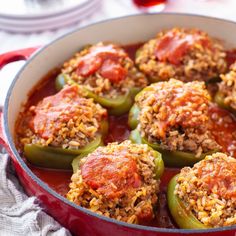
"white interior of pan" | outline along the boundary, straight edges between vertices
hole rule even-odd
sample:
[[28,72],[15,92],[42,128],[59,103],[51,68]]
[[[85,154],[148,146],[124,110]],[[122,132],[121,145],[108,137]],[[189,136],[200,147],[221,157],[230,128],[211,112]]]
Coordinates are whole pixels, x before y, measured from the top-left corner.
[[14,132],[14,124],[22,104],[27,100],[27,95],[34,85],[38,83],[41,78],[50,70],[61,64],[78,50],[83,45],[95,43],[99,41],[110,41],[122,44],[128,44],[145,41],[153,37],[160,30],[178,26],[181,27],[198,28],[207,32],[212,36],[223,40],[228,47],[235,47],[236,23],[210,18],[190,15],[168,14],[159,14],[155,15],[141,15],[133,16],[112,20],[89,26],[80,30],[63,37],[47,46],[43,50],[37,54],[26,64],[13,82],[8,94],[8,98],[6,101],[5,105],[8,105],[8,116],[8,123],[11,136]]

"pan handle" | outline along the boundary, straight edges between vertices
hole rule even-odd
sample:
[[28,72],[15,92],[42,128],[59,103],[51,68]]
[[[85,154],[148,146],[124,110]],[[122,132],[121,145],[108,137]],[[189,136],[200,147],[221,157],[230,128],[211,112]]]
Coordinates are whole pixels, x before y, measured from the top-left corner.
[[7,64],[13,62],[21,60],[27,60],[36,50],[40,48],[40,46],[36,46],[36,47],[22,49],[9,52],[5,53],[0,55],[0,70]]
[[1,154],[3,147],[11,157],[12,156],[13,156],[12,152],[9,145],[8,146],[8,142],[4,134],[3,123],[3,113],[1,109],[0,110],[0,152]]
[[[5,53],[0,55],[0,70],[6,65],[9,63],[21,60],[27,60],[34,52],[40,48],[40,46],[35,46],[37,47],[34,47],[23,49],[13,51]],[[8,151],[10,151],[6,140],[4,136],[3,125],[3,115],[2,108],[0,105],[0,146],[2,146]]]
[[8,146],[6,141],[4,137],[3,128],[3,114],[1,110],[0,111],[0,150],[2,145],[8,152],[9,150],[9,146]]

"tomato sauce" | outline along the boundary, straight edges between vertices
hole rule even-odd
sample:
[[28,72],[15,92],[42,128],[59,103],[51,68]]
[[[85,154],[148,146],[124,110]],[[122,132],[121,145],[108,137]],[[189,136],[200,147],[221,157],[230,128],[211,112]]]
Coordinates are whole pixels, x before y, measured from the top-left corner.
[[91,154],[87,157],[86,162],[82,165],[81,170],[81,174],[85,183],[93,189],[99,193],[111,199],[116,198],[121,198],[129,188],[136,188],[140,187],[142,182],[138,172],[136,161],[130,156],[125,156],[122,154],[115,152],[109,155],[97,150]]
[[197,177],[201,179],[204,183],[206,188],[209,189],[213,189],[214,187],[214,193],[218,193],[216,194],[222,199],[231,199],[236,197],[236,191],[235,193],[236,185],[235,187],[236,178],[234,174],[236,171],[236,162],[229,161],[229,157],[228,159],[219,159],[213,158],[211,161],[211,166],[210,168],[206,162],[201,163],[201,168],[198,169],[198,172]]
[[213,105],[210,107],[211,119],[211,131],[217,142],[223,147],[223,151],[231,155],[232,156],[236,157],[236,118],[228,111],[218,107],[217,105]]
[[29,98],[27,103],[25,107],[26,109],[32,105],[35,105],[41,100],[45,97],[48,96],[55,94],[57,92],[55,86],[55,79],[57,75],[58,75],[60,71],[59,67],[48,72],[42,79],[39,84],[32,89],[29,94]]
[[227,51],[226,55],[226,59],[228,66],[229,66],[235,62],[236,60],[236,49],[231,50]]
[[209,47],[209,40],[201,35],[198,31],[197,31],[193,33],[192,34],[179,31],[172,30],[172,31],[167,32],[163,37],[158,40],[155,52],[155,55],[159,61],[167,61],[175,65],[179,65],[183,57],[187,52],[191,46],[197,43],[202,45],[205,47]]
[[130,58],[133,60],[135,60],[135,56],[137,51],[143,44],[142,42],[134,44],[123,46],[123,47],[127,53],[128,53]]
[[69,189],[70,180],[72,175],[72,171],[56,170],[47,169],[36,167],[28,163],[27,163],[29,167],[37,177],[38,177],[44,182],[51,188],[55,191],[61,195],[65,197]]
[[49,138],[60,129],[61,122],[67,122],[76,115],[76,104],[82,103],[83,98],[78,95],[78,86],[72,86],[64,89],[54,95],[46,97],[39,103],[35,107],[31,107],[35,115],[33,119],[29,123],[32,130],[36,133],[41,137],[47,139]]
[[[225,151],[236,157],[236,149],[234,149],[234,143],[236,147],[236,134],[233,133],[236,131],[236,118],[229,112],[217,107],[215,104],[211,108],[212,132],[216,139],[223,147]],[[170,179],[179,172],[180,169],[176,168],[165,168],[161,181],[158,206],[156,213],[156,217],[152,222],[144,223],[146,225],[164,228],[177,228],[177,227],[171,217],[167,206],[166,193],[167,185]],[[28,163],[29,167],[34,173],[37,176],[55,191],[63,196],[65,196],[69,189],[69,185],[72,171],[67,171],[44,169],[33,166]],[[59,71],[58,69],[52,71],[42,79],[41,85],[31,91],[33,92],[29,96],[29,100],[25,107],[28,107],[34,105],[43,98],[56,93],[55,86],[55,78]],[[119,117],[109,116],[109,133],[104,143],[116,141],[120,142],[128,138],[130,131],[127,124],[127,114]],[[124,47],[131,57],[134,58],[135,52],[142,44],[140,42],[139,44],[126,46]],[[234,57],[236,60],[236,49],[233,55],[232,51],[228,53],[228,63],[231,64]]]
[[89,76],[97,72],[103,77],[108,79],[113,82],[118,82],[124,79],[127,75],[127,70],[120,64],[119,60],[123,58],[125,58],[126,55],[120,49],[118,53],[117,51],[113,45],[98,45],[90,48],[88,54],[85,54],[87,55],[81,57],[78,63],[77,69],[76,72],[78,75],[85,76],[83,77]]

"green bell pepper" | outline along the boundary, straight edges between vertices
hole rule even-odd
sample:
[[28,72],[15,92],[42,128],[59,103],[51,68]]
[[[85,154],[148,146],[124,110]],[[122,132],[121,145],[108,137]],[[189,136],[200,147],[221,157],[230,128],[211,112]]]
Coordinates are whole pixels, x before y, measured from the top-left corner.
[[162,155],[163,160],[166,166],[173,167],[178,167],[191,166],[197,162],[205,158],[206,155],[210,155],[213,153],[217,152],[217,150],[210,151],[202,154],[200,157],[195,157],[194,153],[179,151],[170,151],[162,148],[160,144],[156,143],[149,143],[146,139],[146,138],[141,137],[140,132],[136,129],[132,131],[131,131],[129,139],[134,143],[143,143],[148,145],[154,149],[154,150],[159,151]]
[[236,115],[236,110],[231,107],[230,105],[226,104],[225,104],[224,100],[224,96],[219,90],[215,95],[214,100],[217,105],[221,108],[225,109]]
[[84,87],[84,86],[80,85],[71,79],[69,75],[63,74],[59,74],[56,79],[55,84],[57,91],[59,91],[67,84],[71,84],[69,85],[75,84],[81,88],[83,92],[85,97],[92,98],[93,98],[95,102],[99,103],[102,106],[108,109],[109,114],[114,115],[120,115],[124,114],[128,112],[133,103],[134,97],[140,90],[139,88],[134,88],[130,89],[130,91],[124,95],[118,96],[115,98],[108,98],[100,96],[92,92]]
[[73,159],[72,163],[71,166],[72,164],[73,173],[76,173],[78,169],[80,166],[80,160],[84,157],[88,155],[90,153],[84,153],[80,155]]
[[[138,119],[140,111],[140,109],[136,103],[134,103],[134,104],[131,108],[129,112],[128,119],[128,124],[131,129],[135,129],[138,125],[139,122]],[[148,86],[138,93],[137,94],[135,97],[135,101],[139,99],[139,97],[143,95],[143,93],[145,93],[152,90],[153,89],[149,86]]]
[[129,137],[129,141],[130,139],[132,143],[141,144],[143,144],[143,141],[141,136],[140,133],[137,128],[131,131]]
[[94,150],[99,146],[103,145],[103,137],[107,136],[108,130],[108,121],[104,119],[101,123],[101,130],[100,134],[97,135],[96,139],[91,142],[84,147],[79,149],[66,149],[58,147],[44,146],[39,145],[35,144],[28,144],[24,145],[24,154],[27,160],[31,163],[37,166],[48,168],[63,169],[71,169],[71,164],[74,158],[84,153],[88,153],[93,151]]
[[186,205],[175,193],[175,188],[177,184],[177,179],[179,175],[175,175],[171,180],[168,185],[167,194],[167,200],[169,209],[172,216],[175,221],[180,228],[187,229],[208,229],[209,227],[205,225],[197,219],[197,218],[191,211],[187,209]]
[[138,125],[139,121],[138,122],[138,118],[140,111],[139,107],[135,104],[131,107],[128,117],[128,124],[131,129],[135,129]]
[[154,158],[155,170],[155,177],[156,179],[160,179],[163,174],[164,170],[164,163],[162,158],[162,154],[160,152],[153,150],[154,154]]
[[79,149],[65,149],[58,147],[43,146],[35,144],[25,144],[24,147],[24,154],[27,160],[34,165],[41,167],[59,169],[70,169],[72,168],[71,164],[74,158],[84,153],[88,153],[93,151],[94,150],[99,146],[103,145],[102,136],[103,135],[98,135],[96,139],[91,142],[84,147]]

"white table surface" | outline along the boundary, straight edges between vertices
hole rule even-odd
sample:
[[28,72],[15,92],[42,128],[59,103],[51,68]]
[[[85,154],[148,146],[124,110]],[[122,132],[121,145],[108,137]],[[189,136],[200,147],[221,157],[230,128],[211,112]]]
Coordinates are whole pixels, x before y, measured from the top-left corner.
[[[58,37],[66,33],[74,30],[82,26],[106,19],[133,14],[141,13],[132,3],[130,0],[101,0],[101,5],[94,13],[94,14],[75,24],[68,27],[52,31],[47,31],[38,33],[26,34],[16,34],[4,31],[0,31],[0,54],[10,51],[23,48],[30,47],[37,45],[44,45]],[[169,0],[164,12],[183,12],[199,14],[228,19],[236,21],[236,0]],[[12,63],[3,68],[0,72],[0,106],[4,103],[4,99],[8,88],[12,80],[17,72],[24,63],[22,60],[21,62]]]

